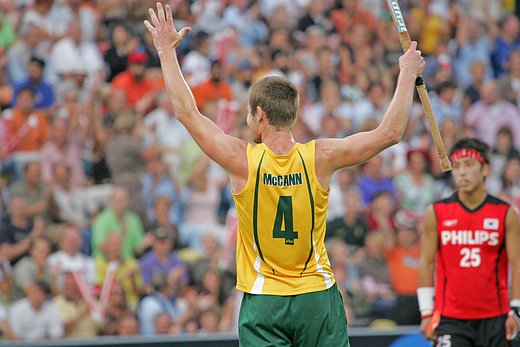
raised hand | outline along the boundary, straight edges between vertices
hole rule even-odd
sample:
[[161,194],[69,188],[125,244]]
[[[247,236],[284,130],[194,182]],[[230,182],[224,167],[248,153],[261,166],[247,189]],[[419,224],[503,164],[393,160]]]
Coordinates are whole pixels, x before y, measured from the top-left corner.
[[423,72],[425,64],[424,58],[422,56],[421,51],[417,50],[417,41],[412,41],[407,51],[400,57],[399,62],[400,67],[401,71],[408,71],[415,74],[417,76]]
[[178,31],[175,29],[171,7],[167,4],[164,9],[161,3],[157,1],[156,5],[157,13],[155,13],[154,9],[150,7],[149,11],[151,23],[147,20],[143,21],[153,38],[154,45],[159,53],[165,49],[178,47],[184,36],[192,29],[189,27],[185,27]]

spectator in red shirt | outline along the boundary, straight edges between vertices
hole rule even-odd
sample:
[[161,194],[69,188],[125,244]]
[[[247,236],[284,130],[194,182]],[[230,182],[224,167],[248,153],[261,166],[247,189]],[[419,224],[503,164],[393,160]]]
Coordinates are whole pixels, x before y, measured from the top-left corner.
[[222,77],[222,69],[221,62],[217,60],[213,60],[211,63],[210,78],[206,81],[192,88],[192,92],[196,101],[198,109],[203,109],[207,101],[213,100],[217,101],[222,100],[232,101],[232,91],[231,87]]
[[13,164],[14,176],[15,181],[21,178],[23,166],[29,161],[39,158],[39,153],[43,146],[47,142],[49,135],[49,127],[46,115],[41,111],[35,110],[35,92],[30,88],[22,88],[18,93],[16,97],[16,106],[9,110],[6,110],[3,114],[7,124],[7,138],[6,147],[4,151],[10,158]]
[[123,90],[126,94],[127,98],[127,106],[132,107],[139,106],[146,110],[146,105],[153,100],[153,93],[156,89],[156,84],[151,81],[146,75],[146,65],[149,60],[149,58],[146,52],[136,50],[129,54],[127,62],[128,62],[128,68],[114,77],[111,84],[113,89]]

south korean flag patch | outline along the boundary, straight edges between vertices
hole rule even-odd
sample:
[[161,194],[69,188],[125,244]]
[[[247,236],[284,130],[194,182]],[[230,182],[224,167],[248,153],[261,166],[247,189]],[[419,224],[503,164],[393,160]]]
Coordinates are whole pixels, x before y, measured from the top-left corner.
[[488,230],[498,230],[499,228],[499,222],[498,218],[485,218],[483,222],[483,229]]

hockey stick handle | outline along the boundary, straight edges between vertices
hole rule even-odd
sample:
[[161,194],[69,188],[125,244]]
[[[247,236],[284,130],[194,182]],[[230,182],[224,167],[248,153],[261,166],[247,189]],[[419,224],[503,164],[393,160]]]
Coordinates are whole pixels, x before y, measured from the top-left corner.
[[[416,78],[416,88],[424,110],[426,118],[428,122],[440,164],[441,171],[444,172],[450,171],[452,168],[450,161],[447,155],[443,141],[432,108],[427,89],[422,76]],[[411,43],[411,39],[405,24],[403,16],[397,0],[387,0],[387,4],[389,8],[393,21],[396,26],[400,43],[404,53],[407,51]]]

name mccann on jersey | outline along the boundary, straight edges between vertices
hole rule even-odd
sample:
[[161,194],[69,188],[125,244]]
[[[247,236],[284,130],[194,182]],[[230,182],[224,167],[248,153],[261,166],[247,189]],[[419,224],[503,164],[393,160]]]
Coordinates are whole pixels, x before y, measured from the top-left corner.
[[295,173],[284,175],[273,175],[269,173],[263,173],[263,181],[264,185],[279,186],[285,187],[298,185],[302,185],[302,173]]
[[483,230],[442,230],[441,233],[441,242],[443,246],[448,244],[455,245],[482,245],[486,243],[490,246],[494,246],[498,245],[499,241],[499,232],[490,232]]

